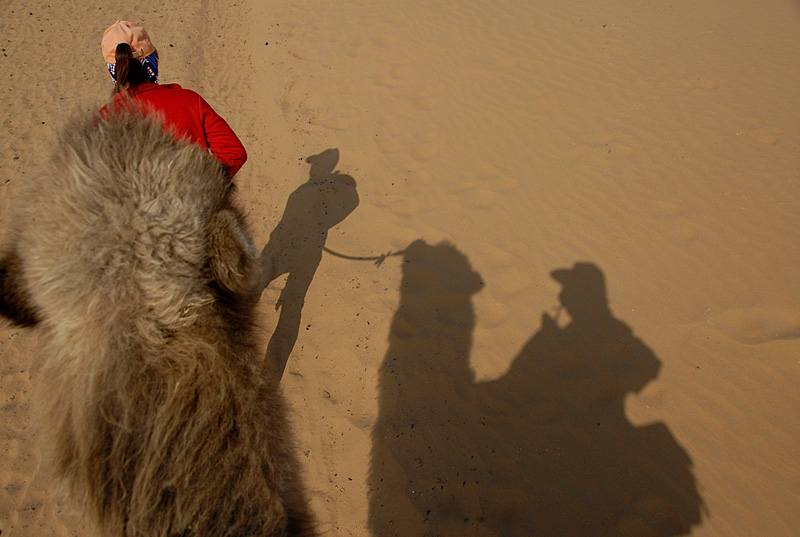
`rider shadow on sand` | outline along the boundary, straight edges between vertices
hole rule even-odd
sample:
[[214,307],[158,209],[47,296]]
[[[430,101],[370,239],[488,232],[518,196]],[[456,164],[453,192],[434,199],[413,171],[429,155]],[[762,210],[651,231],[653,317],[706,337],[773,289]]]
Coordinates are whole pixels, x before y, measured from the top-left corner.
[[288,274],[288,278],[275,307],[281,309],[278,322],[267,348],[266,357],[281,377],[298,336],[305,296],[321,260],[329,229],[342,221],[358,206],[359,200],[354,179],[335,170],[339,157],[339,150],[334,148],[306,158],[306,162],[311,165],[309,180],[301,185],[289,196],[282,218],[272,233],[260,256],[260,262],[265,272],[262,288],[284,274]]
[[662,422],[637,427],[625,418],[623,400],[627,393],[638,392],[658,375],[660,360],[609,310],[603,274],[594,264],[582,263],[550,274],[564,287],[559,300],[572,319],[563,329],[551,315],[543,313],[539,331],[529,340],[505,375],[494,381],[476,383],[469,362],[475,319],[471,298],[484,285],[463,254],[447,243],[432,247],[418,240],[405,251],[400,303],[391,327],[388,350],[379,375],[379,414],[372,434],[373,448],[369,478],[369,525],[373,536],[631,536],[682,536],[701,521],[702,502],[692,472],[692,461]]

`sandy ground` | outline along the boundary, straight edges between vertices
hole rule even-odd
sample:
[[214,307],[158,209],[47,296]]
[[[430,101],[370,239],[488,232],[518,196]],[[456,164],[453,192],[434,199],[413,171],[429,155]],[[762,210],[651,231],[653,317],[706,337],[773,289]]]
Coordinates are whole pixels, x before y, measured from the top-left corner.
[[[284,380],[315,512],[327,535],[382,536],[664,535],[789,537],[800,533],[800,390],[800,230],[800,122],[800,6],[791,0],[676,2],[524,1],[199,1],[118,3],[33,0],[0,4],[0,105],[4,141],[0,146],[0,227],[7,229],[16,185],[32,178],[68,114],[102,104],[111,88],[98,48],[102,31],[117,18],[143,22],[161,52],[161,80],[197,90],[230,122],[249,150],[250,159],[237,177],[257,243],[293,249],[286,270],[263,294],[265,328],[275,332],[272,349],[289,356]],[[95,535],[82,525],[75,502],[54,495],[32,425],[36,374],[35,333],[10,329],[0,332],[0,528],[3,537]]]

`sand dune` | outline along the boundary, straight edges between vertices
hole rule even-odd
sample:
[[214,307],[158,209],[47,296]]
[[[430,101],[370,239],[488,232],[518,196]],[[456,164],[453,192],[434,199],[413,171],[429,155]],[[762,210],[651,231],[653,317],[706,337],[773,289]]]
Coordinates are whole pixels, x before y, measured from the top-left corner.
[[[1,8],[3,143],[0,149],[0,221],[5,231],[16,185],[33,177],[66,115],[104,103],[111,88],[98,48],[101,32],[117,18],[142,21],[161,52],[161,78],[199,91],[241,136],[251,157],[237,178],[257,241],[287,252],[286,265],[263,295],[264,326],[287,361],[283,384],[293,409],[313,505],[325,531],[335,535],[597,535],[792,536],[800,532],[800,478],[795,463],[800,443],[800,364],[798,112],[800,9],[795,2],[595,2],[446,2],[357,0],[349,2],[182,1],[170,6],[148,0],[122,9],[114,3],[34,2]],[[75,502],[55,494],[35,433],[36,335],[20,330],[3,330],[0,341],[0,531],[9,536],[93,535],[81,522]],[[605,285],[603,304],[583,317],[574,310],[598,289],[583,277],[562,286],[552,272],[593,266]]]

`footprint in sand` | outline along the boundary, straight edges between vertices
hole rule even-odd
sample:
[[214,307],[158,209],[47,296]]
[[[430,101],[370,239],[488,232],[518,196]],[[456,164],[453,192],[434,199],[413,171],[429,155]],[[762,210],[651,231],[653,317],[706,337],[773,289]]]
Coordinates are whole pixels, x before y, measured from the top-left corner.
[[420,230],[412,227],[398,227],[393,229],[391,235],[389,243],[390,250],[395,252],[403,250],[421,235]]
[[773,145],[778,143],[779,137],[771,130],[767,128],[757,128],[748,132],[748,136],[754,141],[761,144],[768,145]]
[[8,462],[24,455],[20,441],[14,438],[8,439],[5,444],[4,457]]
[[736,132],[737,136],[745,136],[754,142],[765,145],[773,145],[778,143],[783,132],[781,129],[768,127],[763,119],[756,117],[741,117],[738,122],[742,125]]
[[350,42],[347,52],[347,55],[354,58],[360,57],[363,53],[363,42],[361,38],[357,38]]
[[484,209],[496,206],[499,199],[498,194],[485,188],[480,187],[476,187],[465,192],[463,198],[464,206],[475,209]]
[[[409,184],[420,185],[427,185],[431,183],[433,179],[431,173],[426,170],[416,170],[409,173],[406,177]],[[413,242],[413,238],[412,241],[408,241],[408,243]]]
[[403,63],[404,64],[396,64],[388,68],[388,71],[383,73],[375,77],[375,84],[382,87],[393,88],[397,88],[403,86],[403,81],[412,70],[411,66]]
[[515,266],[501,269],[492,284],[492,291],[502,298],[506,298],[517,295],[521,291],[529,285],[530,281],[528,277],[523,275],[521,271]]
[[439,149],[439,144],[434,142],[421,142],[413,145],[411,149],[411,155],[414,160],[418,162],[423,162],[428,160],[438,153]]
[[291,55],[298,59],[304,60],[310,58],[314,54],[315,50],[310,47],[299,47],[289,51]]
[[521,183],[517,177],[498,174],[489,174],[479,177],[482,184],[491,186],[495,190],[506,191],[516,189]]
[[324,114],[318,114],[312,117],[309,121],[312,124],[317,125],[334,130],[344,130],[352,128],[356,125],[355,116],[352,114],[346,112],[335,117],[331,117]]
[[697,228],[685,214],[685,210],[683,206],[677,203],[659,200],[653,200],[653,212],[656,219],[660,217],[667,222],[666,227],[675,233],[680,240],[687,241],[691,241],[695,240],[700,236]]
[[626,157],[634,155],[636,151],[633,147],[619,142],[615,136],[607,132],[590,132],[584,134],[578,139],[578,143],[575,148],[578,155],[585,153],[591,154],[599,152],[603,155],[613,157]]
[[295,80],[285,89],[281,97],[281,107],[284,112],[294,109],[304,110],[321,107],[324,102],[320,95],[310,90],[307,85],[297,80]]
[[421,205],[418,199],[405,196],[395,195],[388,195],[381,198],[380,204],[382,205],[398,216],[410,216],[419,213],[421,210]]
[[375,76],[373,80],[374,84],[377,86],[385,88],[392,89],[400,87],[402,84],[399,80],[390,73],[382,73]]
[[773,310],[755,307],[725,311],[707,321],[712,327],[725,333],[737,341],[748,344],[760,344],[778,340],[800,338],[800,308],[794,308]]
[[490,268],[498,268],[512,266],[519,262],[519,257],[506,250],[490,245],[483,250],[483,258]]
[[395,138],[391,137],[382,137],[375,140],[376,143],[380,152],[384,154],[392,154],[398,152],[400,149],[400,144]]
[[502,55],[493,55],[490,56],[480,57],[474,60],[477,68],[483,68],[486,72],[495,73],[513,68],[517,65],[517,59]]
[[355,91],[356,85],[350,82],[345,82],[338,86],[337,90],[339,94],[346,95],[352,94]]
[[390,74],[394,79],[399,80],[405,78],[412,70],[411,65],[406,63],[399,63],[393,65],[390,69]]
[[502,303],[492,299],[490,299],[487,303],[479,305],[477,313],[478,321],[483,327],[488,328],[499,326],[505,322],[508,319],[509,313],[508,307]]
[[382,35],[377,35],[370,38],[371,43],[378,48],[388,48],[394,45],[398,40],[398,36],[391,34],[380,34]]
[[409,101],[412,107],[419,110],[430,110],[434,108],[437,104],[437,98],[430,96],[413,96],[409,97]]
[[5,402],[3,406],[4,410],[10,410],[26,404],[32,387],[30,380],[30,375],[25,371],[21,371],[17,373],[3,375],[3,385],[0,391],[0,396]]
[[673,217],[683,216],[685,212],[684,207],[680,204],[673,202],[661,200],[653,200],[654,211],[657,215]]

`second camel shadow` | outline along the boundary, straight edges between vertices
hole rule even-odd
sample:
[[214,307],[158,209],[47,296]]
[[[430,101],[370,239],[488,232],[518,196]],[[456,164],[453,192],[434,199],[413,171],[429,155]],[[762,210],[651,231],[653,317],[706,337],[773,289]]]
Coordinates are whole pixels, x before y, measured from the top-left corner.
[[475,319],[471,297],[484,285],[463,254],[448,243],[432,246],[418,240],[405,251],[400,303],[391,327],[389,347],[379,373],[379,415],[372,434],[373,447],[369,477],[369,523],[372,536],[630,536],[673,536],[686,534],[701,521],[702,502],[693,476],[691,459],[662,422],[637,427],[626,419],[623,400],[626,394],[639,391],[659,374],[660,360],[609,310],[603,274],[595,265],[583,262],[551,274],[563,287],[559,300],[572,319],[563,329],[555,318],[544,312],[539,329],[514,360],[508,372],[494,381],[476,382],[469,363]]
[[288,274],[286,283],[275,306],[280,312],[279,319],[267,347],[266,358],[275,368],[280,379],[298,337],[301,320],[301,314],[307,292],[321,260],[329,229],[344,220],[360,204],[355,181],[350,175],[342,174],[335,169],[339,159],[338,149],[329,149],[305,159],[311,166],[308,181],[300,185],[289,197],[281,219],[272,233],[260,256],[260,262],[265,272],[262,288],[282,275]]

